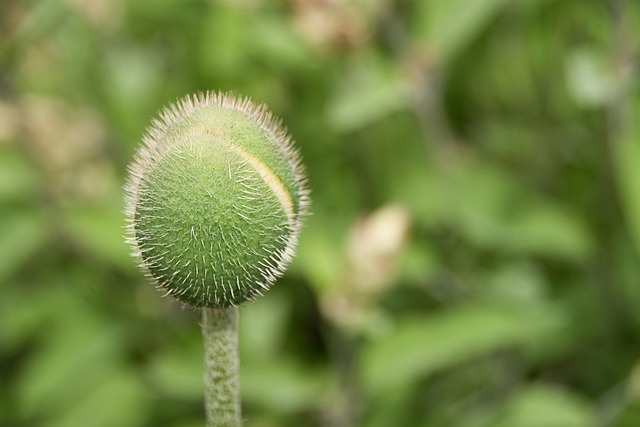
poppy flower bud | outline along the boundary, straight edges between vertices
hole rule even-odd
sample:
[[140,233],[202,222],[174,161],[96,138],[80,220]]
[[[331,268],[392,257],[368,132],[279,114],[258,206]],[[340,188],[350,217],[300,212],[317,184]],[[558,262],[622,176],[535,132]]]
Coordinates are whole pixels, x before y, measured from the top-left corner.
[[205,93],[183,98],[163,110],[148,129],[141,146],[129,168],[129,175],[126,186],[126,209],[128,224],[128,240],[141,268],[154,284],[183,303],[199,307],[226,307],[238,305],[264,293],[283,272],[293,257],[303,219],[307,211],[309,197],[303,165],[290,137],[279,121],[262,105],[256,105],[247,98],[237,98],[230,94]]

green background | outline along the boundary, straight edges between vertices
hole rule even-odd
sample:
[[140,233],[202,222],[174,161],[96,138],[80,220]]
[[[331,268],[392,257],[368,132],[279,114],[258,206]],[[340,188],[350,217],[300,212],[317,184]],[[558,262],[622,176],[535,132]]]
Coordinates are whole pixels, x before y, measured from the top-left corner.
[[635,1],[535,0],[234,0],[3,0],[0,4],[0,425],[4,427],[149,426],[194,427],[203,425],[202,354],[198,313],[162,296],[142,278],[124,242],[123,186],[127,165],[155,111],[185,94],[208,90],[231,90],[265,103],[284,120],[304,157],[314,200],[292,267],[265,297],[240,309],[242,399],[246,426],[425,427],[637,427],[640,423],[640,96],[638,81],[640,5]]

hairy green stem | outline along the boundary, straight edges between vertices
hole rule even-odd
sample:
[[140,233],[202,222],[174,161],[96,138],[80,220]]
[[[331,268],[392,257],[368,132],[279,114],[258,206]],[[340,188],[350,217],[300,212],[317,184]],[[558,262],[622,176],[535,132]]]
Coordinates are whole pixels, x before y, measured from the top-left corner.
[[207,427],[241,427],[241,412],[239,392],[239,365],[237,327],[237,307],[221,308],[206,308],[202,309],[202,331],[204,340],[205,356],[204,384],[205,388],[205,404]]

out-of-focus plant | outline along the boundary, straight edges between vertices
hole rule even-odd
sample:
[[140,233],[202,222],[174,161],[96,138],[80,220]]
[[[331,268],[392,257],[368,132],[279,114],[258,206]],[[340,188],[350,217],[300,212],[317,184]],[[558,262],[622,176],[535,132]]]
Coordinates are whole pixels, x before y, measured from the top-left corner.
[[243,307],[238,329],[243,417],[247,427],[283,426],[382,427],[437,426],[466,427],[583,426],[636,427],[640,422],[637,394],[640,333],[638,158],[638,69],[640,3],[632,1],[376,0],[90,0],[0,0],[0,425],[58,427],[163,425],[181,427],[202,426],[202,336],[194,325],[200,314],[160,297],[136,269],[122,240],[122,186],[127,165],[145,125],[160,105],[203,88],[239,91],[269,105],[287,124],[304,154],[315,202],[293,262],[269,295]]

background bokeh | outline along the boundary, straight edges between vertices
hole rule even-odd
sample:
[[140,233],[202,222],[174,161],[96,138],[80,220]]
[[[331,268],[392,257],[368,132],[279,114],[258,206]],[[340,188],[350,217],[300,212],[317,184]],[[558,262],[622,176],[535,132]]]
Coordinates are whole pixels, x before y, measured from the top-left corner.
[[246,427],[402,427],[638,427],[640,423],[640,89],[638,82],[640,3],[630,0],[225,0],[1,0],[0,5],[0,425],[4,427],[193,427],[203,425],[202,355],[198,313],[161,296],[139,273],[123,240],[122,188],[127,164],[156,110],[188,92],[229,89],[268,104],[290,129],[307,163],[314,204],[295,261],[285,276],[266,296],[240,310],[242,399]]

